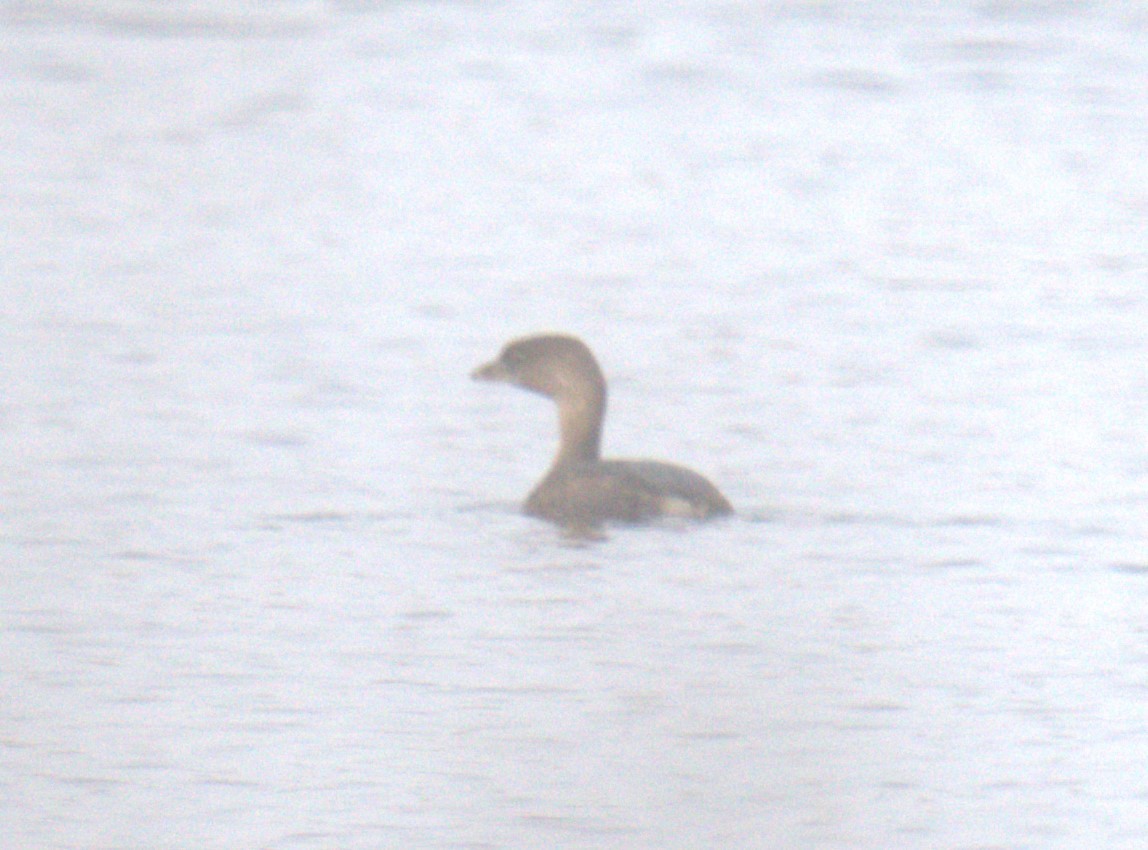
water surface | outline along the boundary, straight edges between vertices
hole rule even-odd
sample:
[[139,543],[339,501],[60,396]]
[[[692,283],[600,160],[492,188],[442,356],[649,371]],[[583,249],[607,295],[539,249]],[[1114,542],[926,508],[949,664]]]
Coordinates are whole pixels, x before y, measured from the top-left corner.
[[[0,338],[0,540],[6,588],[0,600],[0,833],[19,848],[830,848],[1139,847],[1148,828],[1148,553],[1148,169],[1148,20],[1130,4],[664,4],[220,3],[9,3],[0,30],[3,322]],[[609,530],[600,540],[574,540],[516,511],[554,449],[552,410],[539,398],[466,380],[509,337],[546,328],[580,333],[597,351],[612,385],[607,451],[674,459],[711,475],[740,510],[737,518],[708,525]]]

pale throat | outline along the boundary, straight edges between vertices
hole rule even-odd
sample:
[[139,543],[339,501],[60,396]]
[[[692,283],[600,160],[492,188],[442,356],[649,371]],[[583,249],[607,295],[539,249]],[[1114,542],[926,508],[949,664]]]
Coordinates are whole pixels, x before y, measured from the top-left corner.
[[603,394],[588,398],[566,398],[556,399],[558,408],[560,435],[560,444],[555,463],[557,465],[567,462],[592,462],[600,459],[600,439],[605,406],[605,399]]

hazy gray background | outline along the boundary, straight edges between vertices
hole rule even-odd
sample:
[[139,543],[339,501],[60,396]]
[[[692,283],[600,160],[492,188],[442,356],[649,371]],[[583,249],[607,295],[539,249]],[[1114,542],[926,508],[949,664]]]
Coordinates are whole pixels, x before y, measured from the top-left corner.
[[[1143,847],[1148,816],[1148,15],[1138,3],[841,3],[65,2],[7,2],[0,16],[0,827],[9,848],[623,848],[627,850]],[[515,510],[554,449],[553,412],[543,400],[465,377],[511,336],[540,329],[576,331],[595,347],[612,382],[608,451],[673,459],[710,474],[740,509],[737,519],[697,528],[622,529],[581,545]]]

